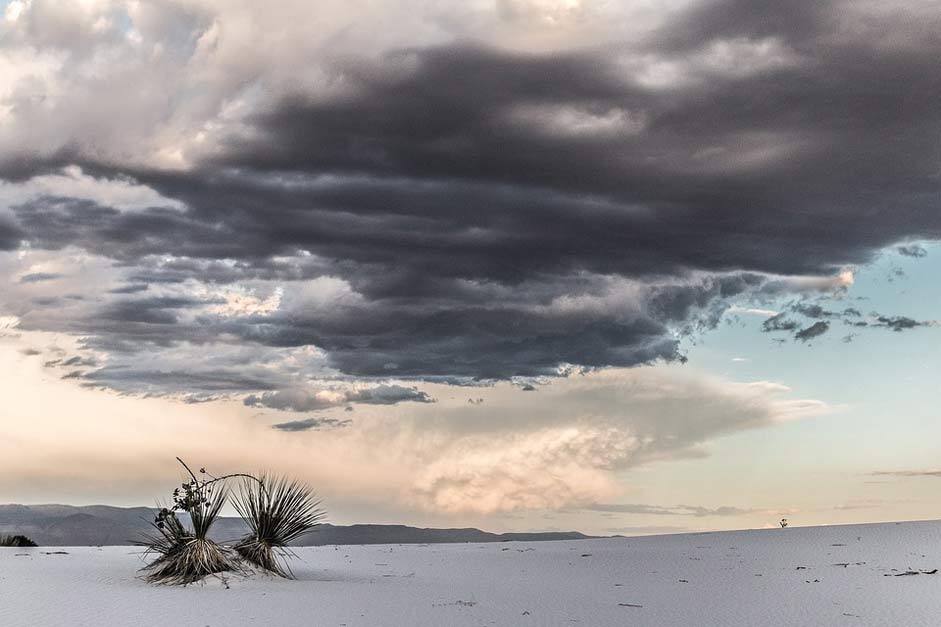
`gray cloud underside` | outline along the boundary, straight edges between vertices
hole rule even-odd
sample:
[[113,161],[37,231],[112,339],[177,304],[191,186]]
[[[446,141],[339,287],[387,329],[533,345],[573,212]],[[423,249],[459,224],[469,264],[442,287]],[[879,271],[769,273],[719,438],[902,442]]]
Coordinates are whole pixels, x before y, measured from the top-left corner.
[[929,469],[925,470],[912,470],[890,471],[876,471],[869,474],[875,476],[902,477],[902,478],[919,477],[941,477],[941,469]]
[[273,429],[286,432],[298,432],[311,430],[332,429],[344,428],[352,425],[352,420],[348,419],[316,418],[312,417],[305,419],[285,422],[272,425]]
[[20,229],[18,225],[8,218],[4,216],[0,215],[0,251],[13,250],[17,249],[21,244],[24,234]]
[[[23,327],[72,331],[88,337],[89,346],[110,350],[225,341],[276,347],[318,346],[339,373],[361,377],[480,378],[550,375],[561,365],[626,366],[679,357],[676,333],[710,321],[725,299],[763,288],[770,275],[831,274],[845,264],[865,263],[884,245],[941,235],[939,200],[941,46],[938,15],[914,23],[895,13],[853,20],[840,3],[715,1],[678,14],[647,38],[567,52],[523,53],[464,43],[321,61],[324,75],[344,88],[322,93],[298,91],[270,98],[184,171],[122,166],[64,138],[59,151],[1,159],[0,176],[19,181],[73,162],[98,177],[130,176],[183,206],[124,211],[93,201],[47,195],[21,203],[0,220],[0,249],[15,249],[23,239],[34,249],[81,248],[113,259],[126,270],[126,283],[84,317],[63,321],[24,312]],[[193,304],[133,298],[146,285],[181,285],[189,279],[221,284],[258,280],[293,282],[327,276],[340,277],[363,298],[323,311],[295,310],[228,318],[183,313]],[[631,306],[552,307],[567,298],[602,302],[619,276],[648,286]],[[644,79],[639,68],[650,57],[673,69],[672,80]],[[188,24],[196,36],[209,22],[201,15]],[[724,60],[709,60],[716,49],[730,51]],[[899,252],[918,256],[917,248],[903,246]]]
[[63,277],[63,275],[56,273],[48,273],[39,272],[35,273],[32,273],[22,276],[20,280],[21,283],[36,283],[46,281],[55,280]]
[[120,390],[147,392],[151,390],[155,393],[162,394],[172,391],[187,393],[207,392],[212,393],[233,393],[248,390],[260,390],[271,389],[274,385],[269,378],[248,376],[234,368],[230,370],[217,370],[201,373],[190,371],[168,371],[149,370],[145,368],[114,368],[106,367],[90,372],[73,372],[64,376],[83,380],[83,384],[89,387],[104,386]]
[[424,403],[435,402],[428,394],[413,387],[383,384],[368,388],[353,390],[345,390],[337,394],[318,395],[305,391],[283,391],[267,392],[260,395],[249,395],[244,400],[245,405],[300,412],[324,409],[355,403],[371,405],[391,405],[406,401]]

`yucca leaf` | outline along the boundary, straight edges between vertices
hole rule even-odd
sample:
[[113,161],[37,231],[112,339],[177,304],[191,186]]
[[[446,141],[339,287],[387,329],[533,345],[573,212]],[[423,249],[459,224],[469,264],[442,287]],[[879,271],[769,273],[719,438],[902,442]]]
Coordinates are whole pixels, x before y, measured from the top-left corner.
[[235,549],[243,559],[268,571],[288,578],[291,571],[281,564],[291,542],[314,529],[326,516],[320,505],[320,501],[310,487],[282,476],[263,475],[257,480],[243,480],[233,496],[233,506],[249,526],[250,533],[236,545]]

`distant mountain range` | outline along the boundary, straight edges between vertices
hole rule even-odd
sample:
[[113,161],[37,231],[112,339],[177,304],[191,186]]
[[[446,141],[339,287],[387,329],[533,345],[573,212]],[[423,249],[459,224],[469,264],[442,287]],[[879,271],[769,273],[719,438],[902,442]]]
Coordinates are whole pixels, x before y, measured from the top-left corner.
[[[124,508],[100,505],[86,506],[51,505],[15,505],[0,505],[0,534],[24,534],[42,546],[88,546],[129,545],[151,532],[150,524],[155,510],[146,507]],[[314,532],[303,537],[297,542],[297,546],[313,546],[343,544],[408,544],[521,541],[586,539],[592,537],[576,532],[511,533],[495,534],[472,528],[440,529],[411,527],[403,525],[360,524],[345,526],[323,524]],[[222,517],[213,527],[213,538],[221,542],[237,539],[247,530],[241,519]]]

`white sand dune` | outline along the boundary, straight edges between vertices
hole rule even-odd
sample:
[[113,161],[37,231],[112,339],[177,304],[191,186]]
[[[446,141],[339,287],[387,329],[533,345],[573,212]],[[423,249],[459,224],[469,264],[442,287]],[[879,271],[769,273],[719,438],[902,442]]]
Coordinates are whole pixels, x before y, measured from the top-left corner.
[[187,588],[155,587],[135,578],[141,563],[138,549],[127,547],[44,549],[0,549],[0,623],[3,627],[180,625],[186,627],[249,625],[265,626],[618,625],[752,626],[767,625],[941,625],[941,574],[921,574],[941,566],[941,522],[914,522],[555,542],[437,545],[386,545],[301,548],[293,565],[298,581],[261,577],[214,579]]

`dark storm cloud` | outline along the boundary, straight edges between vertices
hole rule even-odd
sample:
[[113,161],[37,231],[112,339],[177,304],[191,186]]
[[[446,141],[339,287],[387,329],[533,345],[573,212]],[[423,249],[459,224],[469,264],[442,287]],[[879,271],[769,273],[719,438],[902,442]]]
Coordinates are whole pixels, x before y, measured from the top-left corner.
[[838,318],[845,314],[845,312],[839,312],[826,309],[819,304],[807,303],[797,303],[791,307],[791,311],[810,318],[820,319],[827,318]]
[[191,298],[169,297],[155,297],[132,300],[119,300],[112,303],[98,312],[96,317],[110,324],[133,323],[172,325],[178,322],[179,317],[178,310],[183,309],[200,307],[215,301],[200,300]]
[[0,251],[16,250],[21,245],[24,235],[19,227],[0,214]]
[[136,261],[148,255],[168,254],[198,257],[220,258],[227,257],[239,258],[251,248],[241,248],[234,234],[235,225],[214,229],[212,224],[199,220],[195,215],[167,208],[158,207],[132,212],[124,212],[89,200],[46,196],[12,207],[28,242],[34,247],[55,250],[74,245],[124,261]]
[[825,321],[818,321],[811,325],[796,332],[794,337],[797,340],[805,342],[825,334],[830,329],[830,324]]
[[[888,316],[872,311],[867,318],[862,320],[863,315],[857,308],[847,307],[839,311],[826,308],[813,302],[796,302],[787,306],[787,312],[817,321],[801,329],[801,322],[787,317],[787,313],[780,313],[769,318],[762,323],[762,330],[766,332],[782,331],[787,332],[796,331],[793,339],[804,342],[824,334],[830,329],[830,320],[838,320],[849,326],[888,329],[898,332],[919,327],[931,327],[938,326],[937,321],[919,321],[906,316]],[[841,339],[847,343],[851,342],[859,334],[848,334]]]
[[[818,26],[808,31],[777,33],[802,61],[750,75],[711,76],[708,82],[655,90],[631,82],[618,60],[633,51],[613,49],[577,54],[528,55],[464,46],[405,51],[371,65],[364,62],[333,68],[351,86],[348,94],[327,100],[300,96],[276,104],[255,118],[257,140],[232,139],[215,164],[240,168],[230,176],[210,165],[189,175],[137,173],[144,181],[191,206],[189,212],[119,217],[116,234],[129,238],[124,253],[143,243],[134,239],[147,226],[158,241],[165,234],[175,239],[181,224],[197,230],[170,247],[177,253],[198,256],[262,257],[302,245],[333,259],[404,266],[434,273],[505,280],[541,271],[581,269],[620,273],[675,272],[678,268],[747,269],[789,273],[830,271],[837,265],[868,260],[873,249],[913,233],[938,234],[938,223],[924,205],[936,203],[939,185],[933,171],[940,149],[932,139],[941,118],[934,103],[938,47],[881,48],[864,39],[813,37],[830,23],[816,4],[787,3],[787,10],[720,3],[713,8],[726,24],[737,23],[736,11],[769,18],[742,21],[735,32],[757,25],[751,37],[767,37],[767,29],[807,22]],[[616,111],[645,120],[637,129],[602,132],[555,130],[553,111],[576,111],[586,125]],[[284,185],[284,173],[343,175],[320,185]],[[721,33],[708,29],[696,46],[710,45]],[[221,220],[221,232],[207,239],[205,226]],[[776,155],[775,150],[793,143],[793,151]],[[186,246],[202,240],[201,254]]]
[[[448,245],[453,272],[504,279],[519,271],[586,269],[619,273],[672,272],[684,267],[715,269],[743,268],[782,273],[826,272],[841,264],[867,261],[875,248],[913,233],[938,235],[938,220],[923,208],[937,203],[939,184],[934,172],[940,149],[934,140],[941,117],[933,103],[939,71],[933,60],[941,48],[880,50],[863,41],[796,43],[800,54],[816,54],[806,62],[747,77],[715,77],[706,83],[666,90],[647,89],[630,83],[615,64],[616,50],[594,54],[530,56],[476,48],[452,48],[408,52],[415,71],[388,75],[381,66],[349,68],[342,76],[356,85],[351,95],[324,102],[295,98],[257,119],[262,139],[232,143],[223,164],[253,170],[354,173],[361,179],[336,192],[335,206],[353,211],[352,232],[360,232],[367,218],[389,225],[386,246],[361,247],[352,254],[383,260],[394,254],[393,243],[418,245],[408,265],[428,264],[439,246]],[[616,111],[644,118],[643,130],[606,133],[554,131],[552,112],[570,110],[590,121]],[[404,231],[432,225],[438,237],[424,244]],[[382,194],[397,178],[413,181],[406,194]],[[537,124],[520,123],[516,112],[535,107]],[[466,238],[491,232],[484,245]]]
[[785,314],[781,313],[769,318],[763,322],[762,329],[764,332],[785,331],[793,331],[799,327],[798,323],[785,317]]
[[278,430],[288,432],[297,432],[311,430],[334,429],[349,427],[352,423],[351,419],[313,418],[314,417],[305,419],[274,424],[272,428]]
[[149,290],[149,285],[145,283],[132,283],[108,290],[110,294],[134,294]]
[[[40,250],[77,246],[118,261],[130,282],[171,287],[193,280],[220,284],[263,279],[289,282],[328,276],[343,278],[363,298],[326,312],[301,306],[225,319],[196,311],[208,302],[108,301],[94,316],[67,323],[93,346],[127,350],[143,344],[207,343],[221,337],[272,347],[318,346],[341,374],[367,377],[484,379],[555,374],[560,365],[623,366],[681,358],[676,334],[714,325],[729,298],[757,290],[772,294],[795,286],[771,275],[832,274],[844,265],[864,263],[886,245],[941,236],[941,141],[939,15],[914,22],[900,13],[851,20],[837,3],[709,1],[675,17],[646,39],[573,52],[525,53],[465,44],[413,49],[359,59],[326,60],[323,71],[335,92],[294,94],[261,104],[236,132],[188,169],[119,168],[76,151],[71,160],[97,176],[130,175],[184,208],[153,206],[128,212],[86,200],[49,196],[31,199],[12,208],[16,223],[0,221],[0,249],[24,239]],[[820,335],[839,314],[809,304],[794,313],[819,320],[806,328],[781,314],[765,322],[764,330],[795,332],[799,341]],[[621,296],[602,279],[634,279],[646,286],[633,296]],[[650,79],[663,64],[676,74],[667,82]],[[900,318],[875,324],[907,329]],[[918,255],[914,244],[898,252]],[[22,167],[6,176],[25,177]]]
[[916,244],[911,245],[903,245],[898,247],[897,250],[901,255],[909,257],[920,258],[927,256],[927,251],[923,246]]
[[559,364],[608,365],[627,366],[678,357],[677,339],[669,336],[666,325],[649,317],[633,319],[587,312],[575,312],[567,315],[533,312],[501,306],[489,307],[455,304],[447,308],[423,310],[390,303],[379,303],[374,307],[348,308],[335,312],[329,317],[277,316],[250,324],[243,321],[231,323],[231,330],[247,340],[274,346],[296,346],[313,344],[327,351],[331,363],[342,372],[359,376],[399,377],[464,376],[480,378],[505,378],[515,375],[555,375]]
[[878,316],[875,322],[870,324],[870,326],[885,327],[897,332],[923,326],[935,326],[935,323],[926,321],[918,321],[905,316]]

